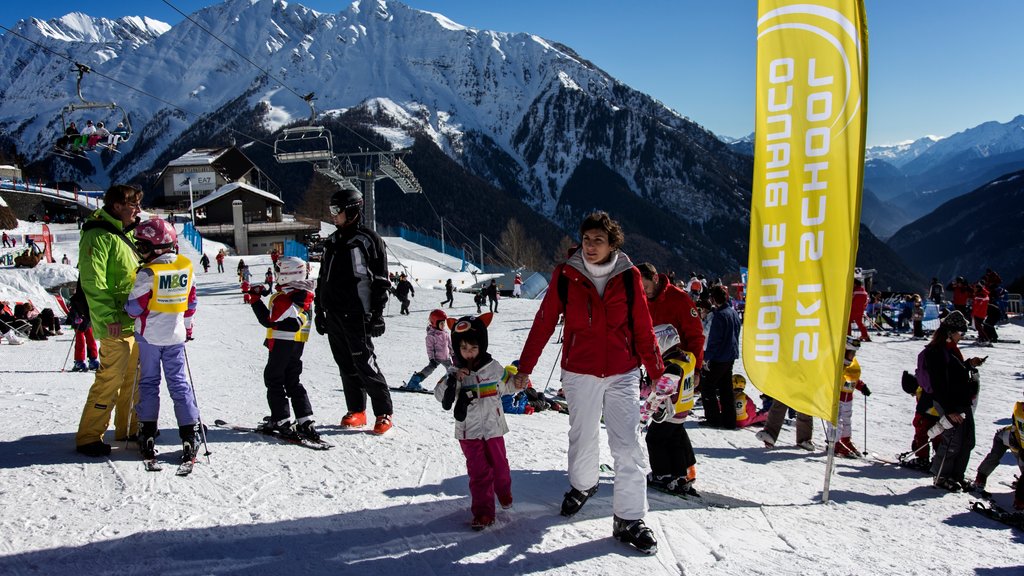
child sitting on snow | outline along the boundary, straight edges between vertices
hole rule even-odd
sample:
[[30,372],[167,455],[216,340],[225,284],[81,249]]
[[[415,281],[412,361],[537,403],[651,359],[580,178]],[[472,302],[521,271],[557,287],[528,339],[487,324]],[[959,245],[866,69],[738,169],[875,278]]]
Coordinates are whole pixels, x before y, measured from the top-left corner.
[[[998,465],[1006,451],[1010,450],[1016,458],[1016,463],[1024,476],[1024,402],[1015,402],[1011,425],[998,429],[994,435],[992,448],[980,465],[974,483],[974,488],[980,491],[984,490],[988,478]],[[1024,510],[1024,481],[1017,479],[1013,507],[1017,510]]]
[[745,394],[746,380],[742,375],[734,374],[732,378],[736,419],[736,426],[739,428],[748,427],[754,425],[763,424],[767,418],[767,410],[759,412],[753,400]]
[[176,233],[172,225],[162,219],[150,219],[139,224],[134,231],[137,250],[146,263],[138,270],[132,290],[125,305],[125,311],[135,319],[135,338],[139,351],[138,401],[135,407],[140,426],[138,441],[143,460],[156,459],[155,439],[158,432],[159,390],[162,369],[173,404],[183,448],[181,462],[187,463],[195,460],[197,443],[196,438],[199,413],[193,389],[187,378],[185,344],[192,331],[192,320],[197,304],[191,261],[174,252]]
[[[297,436],[316,442],[320,442],[320,436],[314,426],[313,412],[306,390],[300,381],[304,344],[308,340],[313,312],[313,283],[306,279],[306,263],[298,257],[287,257],[279,260],[278,291],[271,296],[266,306],[260,298],[267,292],[262,284],[258,284],[249,289],[251,307],[260,324],[267,328],[265,344],[269,351],[264,376],[268,402],[271,413],[261,426],[272,430],[275,434],[291,437]],[[293,424],[290,419],[289,399],[297,421]]]
[[435,309],[429,315],[425,338],[428,361],[426,366],[412,375],[404,388],[415,391],[423,390],[422,383],[439,365],[443,365],[446,369],[451,367],[451,340],[447,330],[447,315],[443,310]]
[[860,390],[866,398],[871,394],[870,390],[860,378],[861,370],[856,354],[861,344],[860,340],[852,336],[847,336],[842,387],[840,391],[838,418],[838,433],[839,437],[835,445],[835,455],[856,458],[862,455],[852,443],[851,430],[853,395],[854,390]]
[[454,348],[454,363],[444,384],[437,386],[433,392],[445,410],[452,409],[456,420],[455,436],[459,441],[466,460],[472,502],[471,507],[473,517],[471,525],[474,530],[481,530],[493,523],[495,518],[495,495],[504,509],[512,506],[511,476],[503,436],[509,430],[501,407],[500,394],[510,393],[515,389],[503,379],[504,368],[487,353],[488,341],[487,328],[493,316],[490,312],[479,316],[469,316],[448,320]]

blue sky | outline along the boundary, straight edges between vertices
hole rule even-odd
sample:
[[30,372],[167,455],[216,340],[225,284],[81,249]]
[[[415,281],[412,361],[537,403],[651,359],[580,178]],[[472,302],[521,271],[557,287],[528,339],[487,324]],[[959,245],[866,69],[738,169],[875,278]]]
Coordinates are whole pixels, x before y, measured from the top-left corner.
[[[658,99],[717,134],[742,137],[753,127],[756,0],[515,0],[407,0],[410,6],[441,13],[462,25],[508,32],[529,32],[564,43],[623,82]],[[868,145],[891,143],[931,134],[945,136],[990,120],[1005,122],[1024,111],[1024,35],[1019,31],[1024,18],[1024,0],[866,0],[869,35],[869,98]],[[100,2],[45,0],[39,4],[6,2],[0,20],[7,27],[26,17],[50,18],[81,10],[93,16],[116,17],[127,15],[145,15],[173,24],[183,18],[159,0],[104,0]],[[323,12],[341,12],[350,2],[340,0],[304,0],[299,3]],[[187,13],[216,2],[212,0],[170,0]]]

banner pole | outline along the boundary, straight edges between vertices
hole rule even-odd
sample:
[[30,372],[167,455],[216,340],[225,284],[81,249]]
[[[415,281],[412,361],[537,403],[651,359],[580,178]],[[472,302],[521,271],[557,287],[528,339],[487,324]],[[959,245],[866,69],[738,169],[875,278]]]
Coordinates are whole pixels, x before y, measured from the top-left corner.
[[826,432],[827,452],[826,471],[822,496],[822,503],[824,504],[829,502],[830,481],[834,468],[835,444],[835,439],[837,428],[822,420],[825,425]]

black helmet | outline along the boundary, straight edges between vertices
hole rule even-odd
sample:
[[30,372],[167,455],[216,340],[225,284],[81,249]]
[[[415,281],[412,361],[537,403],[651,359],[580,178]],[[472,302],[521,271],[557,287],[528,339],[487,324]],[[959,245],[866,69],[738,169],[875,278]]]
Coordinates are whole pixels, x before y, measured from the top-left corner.
[[332,216],[345,210],[348,221],[352,221],[356,219],[363,204],[363,194],[359,191],[348,188],[344,188],[334,193],[331,199],[330,206]]

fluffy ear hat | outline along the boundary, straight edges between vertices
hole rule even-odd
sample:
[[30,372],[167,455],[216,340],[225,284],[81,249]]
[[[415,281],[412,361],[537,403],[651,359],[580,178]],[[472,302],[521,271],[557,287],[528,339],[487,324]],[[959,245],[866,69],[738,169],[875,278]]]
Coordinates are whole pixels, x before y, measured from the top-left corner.
[[951,312],[942,320],[941,325],[945,327],[950,332],[954,331],[963,332],[967,330],[968,326],[967,320],[959,310],[955,310]]
[[472,334],[479,345],[481,356],[487,352],[488,342],[488,336],[487,329],[493,318],[493,313],[489,312],[476,316],[465,316],[457,319],[453,318],[447,318],[447,324],[451,332],[452,345],[456,355],[458,355],[461,343],[465,336]]

